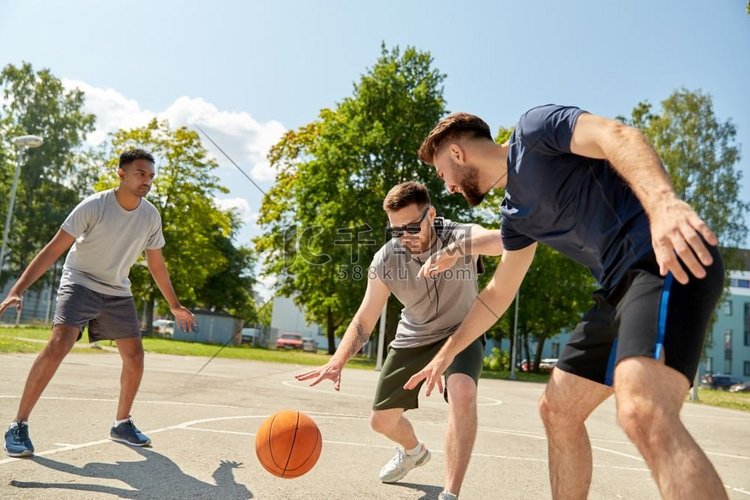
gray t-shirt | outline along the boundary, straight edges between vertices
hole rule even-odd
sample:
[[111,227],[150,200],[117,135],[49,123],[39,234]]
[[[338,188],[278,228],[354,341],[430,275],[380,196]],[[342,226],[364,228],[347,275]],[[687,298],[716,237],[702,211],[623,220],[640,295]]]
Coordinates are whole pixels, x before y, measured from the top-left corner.
[[431,255],[441,249],[455,239],[468,236],[471,226],[458,224],[448,220],[443,220],[442,229],[432,248],[422,254],[412,254],[396,239],[389,240],[375,255],[370,268],[404,306],[394,339],[390,346],[394,348],[411,348],[434,343],[447,337],[455,331],[468,313],[477,295],[477,277],[476,256],[462,255],[453,266],[434,279],[417,278],[418,271]]
[[84,286],[96,292],[108,295],[131,296],[129,275],[130,269],[145,249],[157,249],[163,247],[165,242],[161,228],[161,218],[156,208],[144,198],[133,211],[127,211],[117,201],[113,188],[90,196],[77,205],[62,224],[61,229],[77,239],[65,258],[60,285],[75,284]]

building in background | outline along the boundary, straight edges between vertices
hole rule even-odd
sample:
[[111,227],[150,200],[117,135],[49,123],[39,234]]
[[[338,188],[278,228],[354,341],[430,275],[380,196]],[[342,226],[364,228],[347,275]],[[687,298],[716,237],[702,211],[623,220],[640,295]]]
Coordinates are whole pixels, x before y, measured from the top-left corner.
[[704,361],[701,365],[701,374],[708,373],[721,373],[730,375],[734,378],[741,380],[750,380],[750,250],[739,250],[740,270],[732,270],[729,274],[729,289],[716,311],[716,320],[713,326],[711,340],[706,349]]
[[[277,337],[268,339],[268,344],[270,348],[274,345],[279,335],[283,333],[296,333],[308,338],[312,338],[319,349],[326,349],[328,345],[328,341],[323,329],[318,325],[308,323],[305,318],[304,311],[296,305],[291,297],[278,296],[274,298],[271,325],[271,335]],[[336,337],[336,347],[340,341],[340,338]]]

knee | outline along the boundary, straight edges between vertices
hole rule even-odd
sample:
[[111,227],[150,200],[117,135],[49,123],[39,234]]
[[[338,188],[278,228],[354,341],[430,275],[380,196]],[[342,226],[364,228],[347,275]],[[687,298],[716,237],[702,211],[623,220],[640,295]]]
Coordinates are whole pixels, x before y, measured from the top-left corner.
[[130,366],[142,367],[144,363],[144,353],[143,349],[136,349],[122,354],[123,362]]
[[448,385],[448,403],[454,408],[469,409],[476,407],[476,395],[477,389],[475,381],[467,376],[459,377],[455,375],[449,378]]
[[386,434],[394,427],[394,423],[393,419],[389,416],[377,411],[373,411],[371,415],[370,421],[370,425],[373,431],[382,434]]
[[540,399],[538,403],[538,411],[546,429],[563,429],[582,425],[585,419],[578,416],[571,406],[560,398],[545,392]]
[[47,344],[45,351],[45,355],[50,358],[60,360],[65,357],[72,348],[75,342],[63,337],[53,336]]
[[643,398],[618,398],[617,405],[617,417],[618,423],[629,438],[638,446],[657,449],[662,446],[662,439],[667,437],[674,427],[674,419],[678,418],[677,415],[672,416],[661,406],[655,401]]

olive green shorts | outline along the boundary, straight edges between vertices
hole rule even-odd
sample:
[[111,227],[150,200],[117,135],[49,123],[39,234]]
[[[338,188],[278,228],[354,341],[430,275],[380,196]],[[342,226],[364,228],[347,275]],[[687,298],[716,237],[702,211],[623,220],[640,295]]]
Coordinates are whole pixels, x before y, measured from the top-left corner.
[[[448,338],[436,343],[418,347],[397,349],[390,348],[386,359],[381,371],[373,404],[373,410],[381,410],[399,408],[407,410],[418,408],[418,394],[423,382],[413,390],[406,390],[402,387],[412,376],[424,368],[433,359]],[[468,375],[477,383],[483,367],[485,336],[481,336],[455,357],[453,361],[444,374],[445,380],[454,373],[460,373]],[[447,402],[447,392],[443,393]]]

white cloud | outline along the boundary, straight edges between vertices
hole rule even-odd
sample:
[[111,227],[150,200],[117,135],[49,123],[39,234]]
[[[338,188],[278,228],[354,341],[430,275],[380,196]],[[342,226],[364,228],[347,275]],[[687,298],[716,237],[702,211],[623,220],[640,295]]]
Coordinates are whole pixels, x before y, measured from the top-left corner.
[[[66,88],[78,88],[84,91],[86,95],[85,110],[97,116],[96,129],[87,139],[88,144],[96,145],[106,139],[107,134],[121,128],[131,128],[144,125],[155,117],[161,120],[167,120],[172,127],[198,125],[244,170],[257,181],[271,181],[276,177],[266,158],[271,146],[277,142],[285,132],[284,126],[278,121],[258,122],[248,112],[219,110],[216,106],[201,98],[179,97],[165,110],[157,112],[141,108],[137,101],[127,98],[112,88],[105,89],[92,86],[84,82],[64,79],[63,83]],[[205,137],[200,136],[209,152],[223,167],[231,164]]]
[[275,275],[271,276],[264,275],[259,277],[257,286],[256,284],[255,290],[258,294],[263,302],[267,301],[275,295],[275,290],[277,279]]
[[253,212],[246,198],[227,198],[223,199],[215,198],[214,200],[217,206],[223,210],[235,209],[244,224],[256,227],[259,215],[257,212]]
[[78,88],[84,92],[86,97],[85,111],[96,115],[96,130],[87,137],[87,142],[91,145],[97,145],[106,139],[108,134],[120,128],[124,129],[142,126],[155,117],[156,113],[146,110],[142,110],[137,101],[127,98],[112,88],[99,88],[80,81],[62,79],[63,84],[67,89]]

